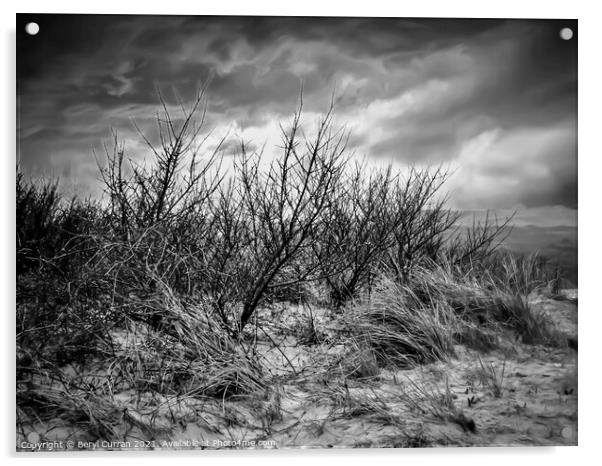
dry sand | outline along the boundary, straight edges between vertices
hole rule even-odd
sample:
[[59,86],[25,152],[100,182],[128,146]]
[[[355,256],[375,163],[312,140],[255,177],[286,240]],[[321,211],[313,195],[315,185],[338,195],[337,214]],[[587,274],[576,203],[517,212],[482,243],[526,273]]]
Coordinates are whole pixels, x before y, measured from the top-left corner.
[[[74,442],[74,448],[95,449],[280,448],[400,447],[455,446],[577,445],[577,352],[573,347],[555,348],[525,345],[511,341],[500,349],[484,354],[457,345],[455,358],[406,370],[381,370],[375,377],[360,380],[344,377],[344,347],[338,335],[337,320],[324,310],[314,310],[320,342],[316,344],[306,335],[300,339],[296,337],[309,323],[307,310],[294,306],[277,306],[263,311],[260,317],[271,338],[258,334],[257,348],[270,381],[270,390],[239,399],[216,400],[137,394],[133,389],[115,393],[110,401],[121,421],[116,443],[103,442],[99,435],[60,420],[21,426],[17,436],[17,447],[29,440]],[[532,295],[531,304],[551,317],[564,338],[577,339],[577,290],[564,290],[562,300]],[[483,368],[501,379],[501,394],[483,375]],[[447,411],[437,414],[430,407],[445,405]],[[277,350],[270,339],[280,344]],[[448,394],[447,404],[440,401]]]

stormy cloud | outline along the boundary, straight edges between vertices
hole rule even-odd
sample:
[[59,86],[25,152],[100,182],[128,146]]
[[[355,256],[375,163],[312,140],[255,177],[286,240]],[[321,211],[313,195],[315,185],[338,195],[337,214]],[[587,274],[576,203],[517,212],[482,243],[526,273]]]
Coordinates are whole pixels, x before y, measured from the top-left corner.
[[[158,109],[158,89],[170,103],[174,89],[184,102],[191,99],[201,83],[209,82],[207,127],[216,135],[209,146],[226,136],[225,150],[235,152],[237,139],[248,141],[251,147],[275,148],[279,142],[279,122],[288,120],[298,104],[301,86],[307,124],[327,109],[334,92],[337,120],[351,132],[350,151],[377,163],[393,163],[398,166],[444,164],[454,172],[448,183],[453,204],[460,209],[537,209],[562,206],[549,212],[567,212],[577,208],[577,23],[560,20],[220,17],[48,15],[22,15],[17,16],[17,47],[19,164],[31,176],[57,176],[80,193],[98,193],[95,154],[102,154],[113,128],[136,157],[144,157],[144,147],[132,126],[132,119],[144,130],[152,131],[154,114]],[[24,31],[25,23],[38,21],[41,33],[29,37]],[[558,31],[568,26],[576,33],[570,41],[562,40]]]

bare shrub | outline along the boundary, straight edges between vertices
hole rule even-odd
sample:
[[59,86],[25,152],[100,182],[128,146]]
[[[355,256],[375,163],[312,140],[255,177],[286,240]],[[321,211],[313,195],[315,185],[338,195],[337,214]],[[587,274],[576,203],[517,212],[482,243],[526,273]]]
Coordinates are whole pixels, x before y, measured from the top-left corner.
[[53,257],[59,247],[56,236],[58,231],[56,223],[59,212],[60,195],[57,190],[58,182],[47,182],[40,185],[25,180],[22,173],[16,173],[16,237],[17,259],[17,274],[20,274],[38,265],[41,257]]
[[483,265],[496,254],[502,244],[512,232],[511,222],[514,216],[514,214],[500,222],[496,216],[492,215],[490,211],[487,211],[484,221],[477,221],[474,216],[471,227],[459,228],[455,228],[448,240],[445,249],[441,251],[445,260],[454,264],[470,268],[478,267]]
[[312,243],[313,260],[317,262],[330,291],[330,297],[335,306],[340,306],[349,299],[355,296],[356,292],[369,284],[377,272],[376,268],[382,259],[385,251],[391,246],[393,238],[392,234],[402,220],[400,211],[392,208],[391,198],[396,180],[390,169],[368,171],[363,164],[359,164],[350,172],[346,173],[342,181],[335,186],[320,221],[324,226],[313,233],[317,235]]
[[156,117],[159,143],[155,144],[136,126],[141,137],[145,142],[153,157],[150,166],[142,165],[125,156],[125,147],[118,142],[116,134],[112,153],[107,150],[107,166],[100,169],[106,192],[110,199],[109,210],[116,230],[126,236],[135,234],[135,232],[163,222],[169,223],[190,213],[206,202],[219,183],[219,176],[207,176],[214,167],[219,153],[219,145],[202,160],[201,155],[204,139],[200,138],[205,118],[204,100],[205,88],[201,88],[189,109],[180,103],[181,117],[176,120],[163,97],[158,94],[163,112]]
[[[217,311],[227,327],[237,332],[244,328],[257,308],[275,288],[285,288],[314,279],[319,273],[319,264],[300,260],[308,256],[316,238],[325,233],[323,224],[318,221],[327,204],[333,200],[333,189],[342,173],[346,147],[346,138],[342,130],[334,130],[332,126],[332,107],[319,123],[313,138],[299,138],[301,107],[295,114],[290,128],[282,131],[283,153],[281,157],[262,165],[262,154],[246,152],[244,144],[235,169],[235,183],[220,191],[214,240],[219,243],[219,248],[214,248],[208,267],[210,275],[210,289]],[[242,308],[233,316],[226,313],[238,302]]]
[[411,168],[405,176],[400,173],[393,173],[392,168],[368,170],[361,163],[345,176],[324,213],[322,220],[328,227],[326,236],[320,237],[314,244],[315,259],[321,266],[335,306],[340,306],[351,298],[357,296],[358,291],[370,287],[378,273],[384,269],[403,283],[409,279],[413,267],[425,259],[435,259],[449,239],[449,233],[461,215],[446,208],[446,197],[438,196],[448,174],[440,167],[434,170]]
[[462,213],[447,208],[448,197],[441,192],[450,174],[441,167],[420,169],[413,168],[404,176],[400,173],[393,173],[391,168],[369,171],[363,165],[359,165],[343,179],[323,215],[323,222],[328,225],[327,235],[319,238],[315,243],[314,254],[321,265],[335,305],[339,306],[357,294],[358,290],[368,288],[377,274],[384,270],[402,283],[407,283],[416,267],[433,262],[448,262],[465,267],[477,267],[493,255],[512,229],[508,227],[511,217],[500,223],[488,213],[484,222],[473,221],[472,227],[462,228],[457,225]]
[[154,143],[142,131],[137,130],[150,151],[151,157],[141,164],[126,156],[124,145],[120,144],[116,135],[112,152],[107,149],[107,165],[100,169],[108,201],[107,213],[114,239],[107,238],[113,245],[112,251],[117,258],[121,258],[122,267],[111,269],[129,272],[127,277],[115,276],[116,283],[127,283],[138,284],[138,292],[153,292],[157,284],[146,280],[149,266],[163,279],[168,279],[170,286],[181,291],[191,292],[191,283],[200,282],[202,277],[202,262],[197,261],[203,252],[205,235],[208,230],[211,198],[221,181],[218,159],[220,144],[206,155],[202,152],[205,139],[201,137],[205,118],[204,91],[202,87],[189,109],[180,103],[181,116],[177,119],[163,97],[159,95],[163,113],[157,116],[158,143]]
[[446,234],[451,230],[459,218],[460,214],[446,208],[447,197],[439,195],[442,188],[449,174],[440,167],[433,170],[422,170],[412,169],[406,179],[402,182],[398,183],[395,190],[393,203],[399,211],[401,220],[393,232],[394,241],[388,252],[387,266],[402,283],[406,283],[410,278],[413,268],[425,259],[435,259],[442,248],[447,238]]
[[87,260],[93,255],[94,248],[90,241],[90,235],[102,230],[102,213],[99,205],[89,200],[74,199],[67,201],[61,195],[58,189],[58,181],[26,181],[21,173],[17,173],[16,182],[16,227],[17,275],[20,276],[29,271],[36,273],[41,269],[46,269],[46,273],[68,280],[74,280]]
[[[17,221],[16,229],[17,237],[16,324],[17,347],[31,358],[40,358],[50,364],[64,364],[70,361],[84,358],[101,350],[98,346],[98,338],[106,338],[106,331],[112,324],[103,292],[106,288],[106,283],[94,260],[97,244],[95,235],[103,230],[102,212],[98,205],[88,200],[64,200],[58,191],[58,182],[26,182],[22,174],[18,173],[16,199]],[[52,333],[52,340],[46,337]]]

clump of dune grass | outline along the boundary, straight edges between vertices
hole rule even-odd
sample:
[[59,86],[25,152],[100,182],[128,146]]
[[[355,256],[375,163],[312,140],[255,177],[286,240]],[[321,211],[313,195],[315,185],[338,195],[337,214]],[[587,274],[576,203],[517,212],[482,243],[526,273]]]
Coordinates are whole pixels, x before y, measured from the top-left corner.
[[505,375],[506,361],[503,362],[501,369],[497,369],[493,363],[484,364],[481,358],[478,356],[479,366],[477,373],[483,385],[490,388],[494,397],[499,398],[501,397],[503,393],[504,379]]
[[346,324],[357,340],[372,349],[377,361],[383,365],[392,365],[400,367],[412,367],[419,364],[443,360],[454,354],[453,343],[453,328],[456,320],[450,308],[436,301],[426,303],[417,297],[411,288],[387,277],[383,277],[369,298],[353,306],[345,318]]
[[[23,438],[40,426],[55,425],[71,430],[76,437],[88,440],[120,440],[131,431],[148,439],[170,434],[170,427],[158,425],[159,406],[174,400],[177,406],[185,398],[207,400],[215,397],[220,404],[226,398],[263,394],[268,388],[262,369],[242,335],[238,339],[224,328],[209,306],[204,306],[202,302],[185,303],[165,283],[159,282],[159,290],[143,298],[131,297],[121,303],[115,313],[122,315],[119,324],[105,329],[108,337],[89,332],[85,344],[96,347],[101,353],[82,361],[71,359],[64,361],[40,357],[38,347],[32,345],[26,333],[17,339],[17,427]],[[43,348],[47,355],[62,341],[53,345],[48,343]],[[150,407],[139,401],[150,398],[159,403]],[[123,396],[131,398],[130,402],[123,402]]]
[[506,250],[501,249],[492,254],[482,266],[481,273],[485,275],[490,281],[495,282],[498,287],[517,295],[527,296],[533,292],[551,292],[558,295],[561,276],[558,266],[536,253],[525,255],[518,255]]
[[[343,319],[349,332],[362,347],[369,348],[380,366],[410,367],[445,359],[454,354],[454,343],[460,343],[479,350],[490,350],[497,347],[502,337],[517,338],[525,344],[557,345],[562,339],[558,338],[553,324],[543,312],[534,309],[530,306],[526,295],[539,285],[537,269],[531,274],[535,261],[521,263],[505,256],[500,256],[500,260],[506,260],[495,274],[465,266],[461,267],[445,261],[439,263],[429,262],[416,266],[411,278],[403,283],[383,276],[370,295],[349,308]],[[362,371],[360,356],[363,352],[358,352],[356,373]]]
[[438,385],[424,381],[419,382],[414,380],[408,379],[408,384],[402,396],[405,402],[409,404],[410,408],[417,412],[431,416],[438,420],[453,422],[459,425],[465,431],[476,432],[476,424],[474,420],[465,416],[461,409],[457,407],[454,401],[454,396],[451,391],[449,385],[449,380],[446,376],[445,381],[445,388],[441,389]]
[[168,287],[163,287],[162,291],[152,300],[147,301],[148,312],[160,317],[158,326],[142,326],[143,331],[140,335],[140,323],[131,328],[138,328],[138,336],[135,329],[127,338],[114,369],[122,374],[127,373],[131,384],[165,393],[193,396],[213,396],[223,398],[256,392],[265,389],[266,383],[259,363],[246,351],[242,342],[237,340],[224,328],[220,325],[220,321],[200,303],[186,305],[175,296]]
[[64,385],[40,383],[31,383],[17,390],[17,425],[23,431],[32,429],[37,423],[62,422],[66,425],[75,427],[88,437],[106,440],[118,439],[123,413],[108,397],[96,394],[91,387],[68,387]]
[[454,340],[460,344],[478,351],[488,352],[500,346],[500,341],[503,335],[501,326],[491,323],[486,326],[470,320],[461,320],[454,333]]
[[348,348],[339,364],[344,377],[360,379],[368,379],[377,377],[380,372],[377,359],[373,349],[367,345],[361,343],[354,339],[348,346]]
[[304,303],[303,307],[307,312],[303,314],[299,326],[296,330],[297,339],[300,344],[309,345],[309,346],[319,344],[327,339],[326,335],[320,328],[311,306],[310,304]]
[[329,415],[324,421],[340,418],[350,419],[358,417],[375,422],[402,428],[405,427],[405,418],[390,405],[386,401],[380,394],[372,388],[350,386],[349,381],[345,378],[342,383],[330,384],[325,388],[313,394],[312,399],[318,402],[325,400],[331,400],[332,406]]
[[515,331],[517,335],[524,344],[542,344],[555,346],[565,339],[560,338],[556,329],[553,323],[543,311],[533,309],[529,304],[526,297],[522,296],[505,295],[498,300],[498,305],[497,312],[492,315],[499,322]]
[[456,337],[459,342],[472,345],[479,349],[493,348],[502,328],[510,329],[516,333],[524,344],[553,344],[557,339],[553,324],[542,312],[535,311],[529,304],[527,296],[539,283],[534,277],[532,281],[527,270],[530,266],[520,266],[510,258],[502,256],[506,261],[495,274],[473,268],[462,268],[446,262],[418,267],[408,285],[416,296],[425,303],[437,302],[441,306],[447,305],[463,324],[456,326]]

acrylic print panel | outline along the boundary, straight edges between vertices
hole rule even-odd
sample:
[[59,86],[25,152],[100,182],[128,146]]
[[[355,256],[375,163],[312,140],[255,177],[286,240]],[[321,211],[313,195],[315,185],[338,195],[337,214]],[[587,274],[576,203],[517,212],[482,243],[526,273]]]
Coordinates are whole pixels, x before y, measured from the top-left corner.
[[42,15],[17,14],[18,168],[17,172],[16,447],[18,451],[264,449],[294,448],[573,445],[577,444],[577,179],[576,172],[577,24],[575,20]]

